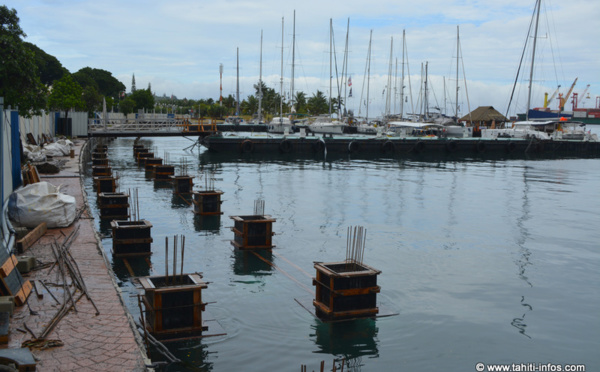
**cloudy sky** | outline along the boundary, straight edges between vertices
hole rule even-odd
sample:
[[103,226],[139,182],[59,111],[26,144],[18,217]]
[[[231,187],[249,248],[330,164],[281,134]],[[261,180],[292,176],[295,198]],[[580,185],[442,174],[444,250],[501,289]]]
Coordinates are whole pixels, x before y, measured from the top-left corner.
[[[260,72],[261,29],[263,33],[262,60],[262,76],[267,85],[279,91],[282,59],[282,18],[284,19],[283,48],[284,92],[290,92],[292,69],[294,65],[294,91],[304,91],[308,97],[318,90],[329,96],[330,23],[332,19],[335,54],[340,75],[345,54],[352,83],[353,96],[347,100],[349,109],[364,116],[366,111],[366,68],[369,46],[369,36],[372,29],[369,88],[369,117],[378,116],[386,109],[386,85],[391,86],[390,111],[399,112],[401,70],[405,68],[405,111],[418,111],[422,88],[423,65],[427,64],[430,107],[436,106],[453,113],[456,92],[457,26],[460,26],[459,103],[461,116],[478,106],[491,105],[502,112],[506,112],[532,17],[535,0],[423,0],[325,1],[305,0],[297,3],[274,0],[174,0],[166,1],[144,0],[4,0],[5,6],[16,9],[27,40],[54,56],[72,73],[86,66],[108,70],[130,90],[133,73],[137,88],[151,87],[156,94],[193,99],[219,97],[219,65],[223,64],[223,95],[236,95],[236,54],[239,47],[239,74],[240,100],[254,93],[253,85],[258,81]],[[578,106],[593,107],[600,92],[600,0],[544,1],[540,17],[532,98],[532,106],[542,106],[545,91],[551,94],[561,85],[560,92],[566,93],[574,80],[578,78],[574,91],[581,95],[589,83],[589,98]],[[531,51],[526,56],[509,115],[526,110]],[[403,29],[407,33],[403,65],[402,40]],[[350,24],[348,36],[348,52],[344,53],[348,19]],[[295,48],[292,48],[294,10],[295,16]],[[337,93],[334,71],[333,96]]]

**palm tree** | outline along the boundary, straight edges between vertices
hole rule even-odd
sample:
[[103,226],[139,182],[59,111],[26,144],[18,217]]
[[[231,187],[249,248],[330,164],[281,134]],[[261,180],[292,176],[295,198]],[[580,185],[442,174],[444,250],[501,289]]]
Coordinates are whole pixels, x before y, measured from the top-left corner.
[[307,102],[305,93],[301,91],[296,92],[294,99],[296,112],[296,113],[303,114],[307,113]]
[[319,89],[312,97],[308,99],[307,106],[309,112],[313,115],[318,115],[328,113],[329,107],[327,99],[323,93]]

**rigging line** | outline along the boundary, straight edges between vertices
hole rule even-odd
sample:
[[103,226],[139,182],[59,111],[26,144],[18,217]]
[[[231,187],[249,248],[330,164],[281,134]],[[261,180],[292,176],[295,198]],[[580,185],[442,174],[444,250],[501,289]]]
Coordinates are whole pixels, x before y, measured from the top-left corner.
[[315,293],[308,287],[295,278],[285,271],[277,266],[273,263],[267,260],[254,251],[251,251],[255,256],[280,272],[295,282],[302,288],[307,291],[311,294]]
[[[550,41],[549,43],[550,45],[552,59],[553,63],[556,85],[560,85],[559,82],[558,73],[556,67],[555,55],[554,52],[553,40],[550,36],[548,37]],[[544,4],[545,9],[544,16],[545,14],[546,26],[547,30],[551,29],[550,28],[550,23],[548,19],[548,15],[549,13],[547,9],[546,10],[546,5]],[[557,35],[556,30],[554,27],[554,34]],[[556,23],[554,21],[553,24],[555,27]],[[563,78],[564,76],[564,71],[563,73]]]
[[[461,58],[461,64],[463,72],[464,86],[465,95],[467,100],[467,107],[469,115],[469,119],[472,123],[472,119],[470,105],[469,97],[468,93],[467,82],[464,65],[464,58]],[[462,46],[463,45],[459,44],[459,56],[462,56]],[[457,120],[459,119],[458,116],[458,111],[457,114]]]
[[273,251],[273,255],[285,261],[294,267],[307,276],[307,277],[312,278],[312,276],[307,272],[297,265],[295,264],[291,261],[279,254],[277,254],[274,252]]
[[[525,54],[527,45],[527,42],[530,36],[532,27],[534,21],[534,17],[537,7],[534,7],[532,18],[531,18],[529,27],[526,39],[518,67],[517,72],[513,86],[513,87],[509,101],[506,111],[505,117],[509,117],[508,113],[514,96],[514,94],[520,73],[521,68]],[[540,0],[536,1],[536,5],[538,5],[539,1]]]

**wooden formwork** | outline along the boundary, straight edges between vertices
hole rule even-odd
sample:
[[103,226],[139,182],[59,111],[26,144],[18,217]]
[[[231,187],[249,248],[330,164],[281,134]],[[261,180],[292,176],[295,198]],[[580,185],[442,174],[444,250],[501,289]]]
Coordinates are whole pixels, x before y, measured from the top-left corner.
[[137,158],[137,154],[141,149],[145,149],[145,146],[143,145],[142,145],[137,144],[133,145],[133,154],[135,158]]
[[193,202],[194,206],[193,213],[200,215],[222,215],[221,206],[222,202],[221,200],[221,196],[224,192],[217,190],[208,190],[204,191],[197,191],[193,192]]
[[316,294],[313,303],[318,317],[324,320],[339,320],[366,317],[375,317],[379,311],[376,302],[376,294],[380,292],[380,288],[377,284],[377,276],[382,272],[364,264],[351,261],[339,262],[327,263],[315,262],[316,278],[313,278],[313,283],[316,287]]
[[260,249],[270,249],[274,247],[272,244],[272,237],[274,233],[272,230],[272,225],[276,220],[267,215],[253,215],[249,216],[230,216],[230,218],[234,220],[234,227],[231,228],[234,233],[234,240],[230,243],[239,249],[245,250]]
[[136,159],[137,163],[141,166],[144,166],[147,158],[152,158],[154,157],[154,153],[145,151],[147,152],[139,152]]
[[116,181],[115,177],[111,176],[100,176],[98,177],[94,177],[94,186],[98,194],[104,192],[110,192],[114,193],[116,190]]
[[107,152],[109,146],[105,145],[97,144],[99,145],[96,145],[94,152]]
[[208,287],[198,274],[182,274],[184,275],[145,277],[139,278],[139,282],[144,290],[143,301],[145,309],[144,315],[146,329],[158,339],[174,339],[201,335],[203,331],[207,331],[208,327],[204,324],[202,316],[206,304],[202,302],[202,290]]
[[151,249],[151,244],[153,240],[151,236],[151,231],[152,225],[148,220],[130,221],[113,220],[111,223],[113,247],[112,251],[115,257],[145,256],[149,256],[152,254]]
[[109,159],[107,158],[99,158],[97,159],[92,159],[92,166],[108,166],[109,164]]
[[104,193],[105,192],[98,194],[98,204],[100,212],[100,219],[121,220],[127,220],[129,217],[129,195],[121,192],[112,192]]
[[152,157],[154,158],[146,158],[145,161],[145,170],[148,172],[154,172],[154,167],[157,165],[162,165],[163,158],[158,158]]
[[193,176],[185,176],[171,176],[170,178],[173,182],[174,193],[179,194],[188,194],[192,193],[193,189]]
[[99,152],[95,151],[93,152],[92,153],[92,159],[107,159],[108,157],[107,152]]
[[112,176],[112,168],[108,165],[99,165],[95,166],[92,166],[92,176],[94,177],[107,176],[105,177]]
[[154,176],[155,179],[160,180],[170,181],[172,176],[174,175],[174,166],[172,165],[168,165],[160,164],[162,165],[157,165],[153,168],[155,169]]

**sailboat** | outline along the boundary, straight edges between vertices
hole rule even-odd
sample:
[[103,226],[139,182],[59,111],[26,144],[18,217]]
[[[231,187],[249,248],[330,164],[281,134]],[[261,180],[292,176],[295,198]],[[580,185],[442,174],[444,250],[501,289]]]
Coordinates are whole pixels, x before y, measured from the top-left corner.
[[325,134],[344,134],[344,128],[348,125],[340,121],[332,118],[332,101],[331,97],[332,85],[332,68],[333,38],[332,19],[330,19],[330,76],[329,99],[329,115],[321,115],[314,119],[314,121],[309,125],[309,129],[314,133]]
[[249,124],[261,125],[266,123],[263,122],[262,113],[262,58],[263,36],[263,30],[261,30],[260,58],[259,80],[258,87],[258,108],[257,117],[252,119]]
[[274,117],[268,125],[266,130],[271,133],[281,133],[286,134],[293,133],[294,130],[292,122],[289,117],[283,116],[283,53],[284,31],[284,19],[282,16],[282,40],[281,63],[280,86],[280,117]]
[[[553,120],[538,121],[534,120],[530,120],[532,86],[537,39],[541,4],[541,0],[536,0],[531,24],[535,23],[534,31],[528,91],[527,108],[525,120],[513,122],[512,128],[500,129],[482,129],[481,136],[496,138],[500,137],[515,138],[533,138],[542,140],[553,139],[562,139],[592,141],[598,141],[598,136],[585,131],[585,124],[580,122],[571,122],[564,118],[557,118]],[[517,83],[516,79],[513,88],[513,93]],[[509,102],[509,107],[512,100],[512,96]]]
[[[461,54],[460,41],[459,31],[459,27],[457,24],[457,48],[456,81],[456,89],[455,106],[454,119],[442,116],[433,120],[442,125],[445,132],[445,137],[466,137],[470,136],[472,132],[471,132],[463,125],[459,123],[458,105],[459,93],[459,63]],[[464,76],[464,70],[463,73]]]

